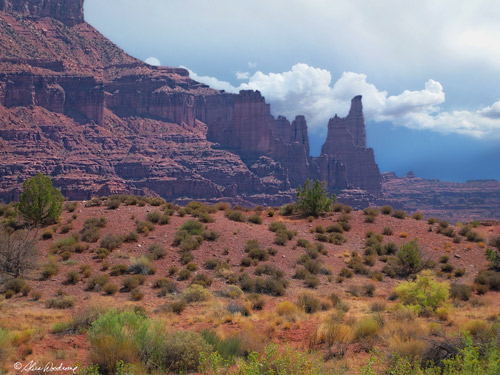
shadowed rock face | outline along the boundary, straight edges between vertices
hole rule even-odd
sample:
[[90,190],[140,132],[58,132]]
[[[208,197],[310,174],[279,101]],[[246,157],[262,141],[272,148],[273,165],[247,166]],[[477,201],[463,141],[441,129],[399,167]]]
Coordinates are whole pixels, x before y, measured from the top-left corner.
[[380,175],[371,149],[367,149],[361,97],[354,98],[348,118],[330,120],[328,136],[321,157],[310,157],[306,118],[298,116],[291,123],[283,117],[274,118],[263,96],[257,91],[242,91],[236,95],[214,90],[190,79],[186,69],[150,66],[126,54],[83,21],[83,0],[0,0],[0,155],[0,199],[11,200],[18,196],[23,179],[40,172],[50,175],[58,187],[71,199],[87,199],[94,195],[118,193],[155,194],[171,200],[183,201],[187,199],[228,200],[245,204],[281,204],[294,199],[294,189],[307,178],[324,180],[331,191],[354,188],[376,195],[380,193]]
[[323,146],[321,155],[329,155],[343,163],[346,167],[346,176],[349,183],[352,187],[357,187],[368,191],[378,195],[381,191],[381,176],[377,165],[375,161],[373,149],[367,147],[365,122],[363,113],[362,100],[361,96],[357,96],[352,99],[350,111],[346,118],[340,118],[336,116],[329,121],[327,138]]
[[70,27],[84,22],[83,0],[0,0],[0,11],[9,11],[17,12],[23,15],[23,16],[35,19],[45,17],[50,17],[58,20]]

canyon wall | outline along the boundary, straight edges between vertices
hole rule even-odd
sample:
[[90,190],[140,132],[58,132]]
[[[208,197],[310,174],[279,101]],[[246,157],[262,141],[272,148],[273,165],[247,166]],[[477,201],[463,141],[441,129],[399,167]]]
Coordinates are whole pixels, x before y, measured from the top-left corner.
[[186,69],[150,66],[126,54],[83,21],[83,0],[0,0],[0,195],[0,199],[11,200],[18,196],[23,180],[39,172],[49,175],[66,196],[72,199],[87,199],[94,195],[121,193],[158,195],[170,200],[184,201],[189,199],[226,200],[247,204],[282,204],[294,199],[294,189],[308,178],[324,180],[330,192],[361,191],[364,197],[378,197],[381,191],[381,178],[371,150],[366,147],[366,132],[360,97],[354,97],[349,115],[344,119],[336,117],[330,120],[327,139],[320,157],[311,157],[306,119],[299,115],[291,122],[283,116],[273,117],[269,105],[259,91],[241,91],[238,95],[216,90],[190,79]]

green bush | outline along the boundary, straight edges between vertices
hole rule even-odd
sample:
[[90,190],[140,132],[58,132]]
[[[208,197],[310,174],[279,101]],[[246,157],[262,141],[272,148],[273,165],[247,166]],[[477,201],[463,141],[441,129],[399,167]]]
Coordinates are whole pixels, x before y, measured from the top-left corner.
[[105,374],[114,374],[117,363],[121,361],[125,363],[137,363],[139,359],[139,355],[143,350],[153,347],[148,342],[150,338],[148,334],[151,324],[149,320],[143,314],[127,311],[119,312],[115,310],[111,310],[101,315],[92,325],[88,333],[88,338],[91,346],[90,351],[90,360],[100,368]]
[[468,301],[470,298],[472,294],[472,288],[468,285],[461,283],[452,283],[450,287],[450,297],[455,300]]
[[136,230],[137,232],[142,234],[147,235],[152,231],[153,231],[155,227],[154,224],[148,221],[141,221],[136,224]]
[[42,269],[42,275],[43,279],[48,279],[51,277],[56,275],[59,271],[59,266],[54,261],[50,261],[44,265]]
[[197,221],[193,220],[187,220],[179,229],[179,231],[186,231],[188,234],[193,235],[200,235],[203,233],[204,229],[203,224]]
[[269,223],[268,229],[272,232],[284,231],[288,229],[287,228],[285,224],[281,222],[274,222],[270,224]]
[[385,205],[387,206],[383,206],[380,208],[380,212],[385,215],[390,215],[392,213],[393,209],[391,206]]
[[197,284],[193,284],[195,285],[191,285],[186,289],[185,289],[183,293],[183,297],[188,303],[195,302],[200,302],[208,300],[211,296],[211,295],[210,291],[209,291],[202,286]]
[[226,210],[225,215],[229,220],[239,222],[244,222],[247,220],[246,218],[241,211],[228,209],[230,210]]
[[108,235],[102,239],[100,243],[100,247],[109,250],[110,252],[117,248],[121,245],[123,241],[121,237],[122,236]]
[[300,186],[297,189],[297,198],[295,206],[298,211],[305,216],[312,216],[317,217],[322,214],[331,210],[333,204],[336,199],[335,194],[329,199],[325,184],[318,180],[313,183],[308,178],[304,184],[304,187]]
[[254,224],[258,224],[258,225],[262,224],[263,220],[262,218],[259,214],[255,214],[251,216],[250,216],[248,220],[250,222]]
[[118,291],[118,287],[116,284],[109,282],[103,286],[103,291],[108,295],[113,295]]
[[432,277],[430,271],[422,271],[417,277],[416,281],[409,281],[401,283],[395,290],[399,298],[403,304],[412,306],[419,312],[422,310],[430,310],[435,311],[445,303],[448,298],[450,286],[446,283],[437,282],[434,277]]
[[420,250],[416,241],[412,241],[402,245],[400,249],[397,253],[397,258],[399,262],[399,273],[401,276],[405,276],[417,273],[422,269],[422,263]]
[[17,208],[22,217],[29,223],[33,225],[41,225],[49,223],[56,223],[62,212],[64,199],[60,191],[53,187],[51,179],[40,173],[33,178],[26,180],[23,184],[23,191],[20,195]]

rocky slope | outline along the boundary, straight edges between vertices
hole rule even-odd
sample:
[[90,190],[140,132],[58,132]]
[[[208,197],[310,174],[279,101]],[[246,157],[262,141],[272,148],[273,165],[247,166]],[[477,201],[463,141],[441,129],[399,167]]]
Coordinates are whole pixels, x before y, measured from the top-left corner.
[[50,175],[65,195],[73,199],[87,199],[94,195],[121,193],[159,195],[170,200],[194,199],[227,200],[243,203],[281,204],[293,198],[293,190],[307,178],[326,180],[331,191],[346,189],[355,202],[365,205],[381,193],[381,178],[371,149],[367,149],[361,97],[354,97],[351,110],[346,119],[335,118],[330,121],[328,139],[319,158],[310,157],[306,119],[301,115],[290,123],[285,117],[272,117],[269,106],[259,92],[244,91],[237,95],[217,91],[190,79],[187,70],[149,66],[126,54],[83,20],[83,0],[0,0],[0,199],[8,201],[17,198],[23,179],[39,172]]

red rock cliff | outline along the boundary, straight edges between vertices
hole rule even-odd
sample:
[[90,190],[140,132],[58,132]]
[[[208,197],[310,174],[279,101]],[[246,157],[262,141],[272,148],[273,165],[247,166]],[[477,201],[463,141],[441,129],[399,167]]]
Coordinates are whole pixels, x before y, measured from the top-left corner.
[[348,121],[337,130],[337,125],[332,127],[321,158],[310,158],[307,125],[304,116],[299,116],[291,123],[284,117],[273,118],[269,105],[258,91],[243,91],[236,95],[217,91],[190,79],[187,70],[164,67],[152,67],[126,54],[89,25],[83,22],[83,0],[0,0],[0,155],[0,199],[8,200],[15,199],[25,178],[40,172],[50,175],[58,187],[71,199],[88,199],[93,195],[117,193],[156,194],[171,200],[202,199],[216,200],[227,199],[246,204],[280,204],[294,199],[294,188],[309,178],[325,180],[332,191],[351,187],[362,188],[376,195],[379,191],[378,174],[371,149],[367,149],[361,101],[354,101]]

